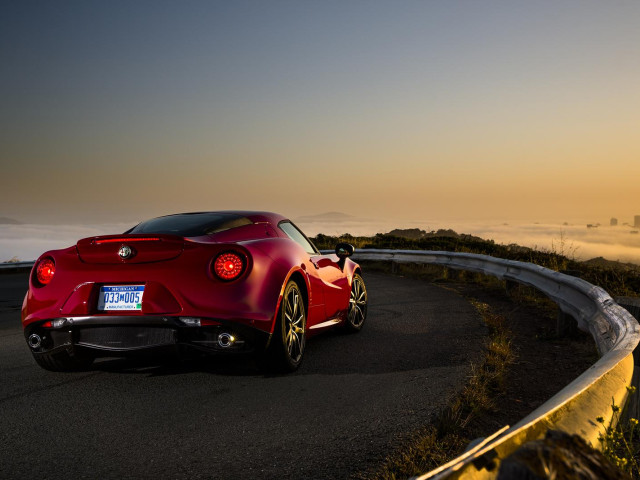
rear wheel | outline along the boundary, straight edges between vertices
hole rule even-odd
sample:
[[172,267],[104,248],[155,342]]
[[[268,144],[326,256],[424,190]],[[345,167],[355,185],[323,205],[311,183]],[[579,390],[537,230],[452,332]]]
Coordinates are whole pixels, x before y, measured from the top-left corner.
[[278,371],[291,372],[296,370],[302,362],[306,341],[306,309],[303,295],[295,281],[289,281],[286,286],[278,313],[273,335],[271,342],[267,350],[267,359],[272,370]]
[[347,317],[345,324],[345,329],[349,332],[357,332],[361,330],[366,319],[367,311],[367,293],[364,281],[360,275],[356,273],[353,278]]
[[54,353],[47,353],[33,354],[35,361],[44,369],[52,371],[77,371],[85,369],[93,363],[94,359],[93,357],[85,354],[75,353],[71,356],[66,350]]

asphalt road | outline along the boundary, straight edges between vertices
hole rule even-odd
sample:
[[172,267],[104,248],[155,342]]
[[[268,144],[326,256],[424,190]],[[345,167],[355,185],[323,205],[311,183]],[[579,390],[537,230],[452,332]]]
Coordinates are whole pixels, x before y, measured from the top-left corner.
[[249,358],[216,358],[168,363],[143,363],[117,359],[98,360],[91,371],[79,373],[53,373],[40,369],[33,360],[22,334],[19,311],[26,286],[27,274],[0,274],[0,479],[27,478],[172,478],[229,478],[346,478],[377,462],[420,426],[424,425],[464,381],[471,358],[479,354],[485,329],[471,306],[455,292],[419,281],[364,271],[370,300],[369,316],[362,332],[352,335],[329,333],[309,340],[303,366],[293,374],[278,376],[261,375]]

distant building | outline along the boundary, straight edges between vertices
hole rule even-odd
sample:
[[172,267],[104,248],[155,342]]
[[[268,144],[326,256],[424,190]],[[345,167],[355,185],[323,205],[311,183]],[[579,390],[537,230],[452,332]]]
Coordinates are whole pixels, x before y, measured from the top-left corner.
[[611,218],[610,221],[610,225],[613,226],[617,226],[618,224],[618,219],[616,218]]
[[636,228],[640,228],[640,215],[636,215],[634,218],[634,227]]

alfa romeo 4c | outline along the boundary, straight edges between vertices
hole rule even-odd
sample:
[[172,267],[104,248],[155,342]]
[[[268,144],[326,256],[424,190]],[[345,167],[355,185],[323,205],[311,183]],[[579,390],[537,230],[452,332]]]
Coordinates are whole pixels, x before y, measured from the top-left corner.
[[142,351],[196,349],[205,352],[253,352],[274,370],[294,371],[302,362],[307,337],[335,326],[355,333],[363,327],[367,313],[367,293],[359,265],[350,260],[355,248],[345,243],[337,244],[334,254],[321,254],[309,239],[286,217],[268,212],[226,211],[188,213],[159,217],[140,223],[123,234],[85,238],[68,248],[46,252],[34,263],[22,309],[22,321],[26,340],[37,363],[45,369],[60,371],[87,368],[95,358],[103,356],[124,356]]

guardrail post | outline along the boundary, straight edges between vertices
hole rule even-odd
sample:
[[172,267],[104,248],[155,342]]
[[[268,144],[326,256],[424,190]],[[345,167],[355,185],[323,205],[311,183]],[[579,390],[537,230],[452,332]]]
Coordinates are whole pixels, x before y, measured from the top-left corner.
[[461,274],[460,270],[447,267],[445,267],[446,277],[448,279],[456,281],[460,279],[461,275]]
[[559,310],[556,323],[556,334],[558,338],[561,338],[569,336],[574,336],[577,332],[578,329],[577,322],[571,315],[567,314],[561,310]]
[[[636,388],[636,394],[628,396],[628,401],[624,415],[624,420],[626,421],[631,418],[640,419],[640,347],[636,347],[633,352],[634,363],[634,367],[631,385]],[[619,297],[614,300],[621,306],[631,313],[636,319],[640,321],[640,298],[630,297]]]
[[640,297],[618,297],[615,299],[616,303],[617,303],[628,311],[638,320],[640,319]]
[[512,296],[516,290],[517,291],[520,287],[518,286],[520,285],[518,282],[510,280],[505,280],[505,287],[507,295]]
[[[570,315],[566,313],[561,310],[559,310],[556,323],[556,336],[559,338],[575,336],[578,330],[578,324],[576,320]],[[575,277],[580,278],[582,272],[574,270],[563,270],[559,273],[561,273]]]

